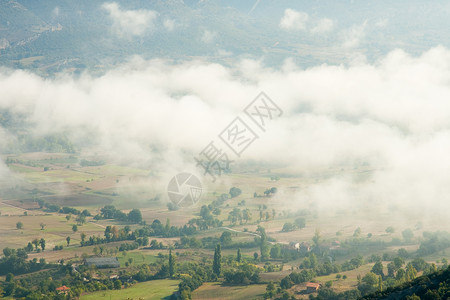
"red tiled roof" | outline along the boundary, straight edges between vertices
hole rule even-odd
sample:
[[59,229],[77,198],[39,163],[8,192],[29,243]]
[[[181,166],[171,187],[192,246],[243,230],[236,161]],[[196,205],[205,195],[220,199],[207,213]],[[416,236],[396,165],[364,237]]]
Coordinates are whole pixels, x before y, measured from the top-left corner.
[[319,288],[320,286],[320,284],[318,283],[309,282],[306,284],[306,288],[307,287]]
[[70,288],[64,285],[55,289],[58,291],[66,291],[70,290]]

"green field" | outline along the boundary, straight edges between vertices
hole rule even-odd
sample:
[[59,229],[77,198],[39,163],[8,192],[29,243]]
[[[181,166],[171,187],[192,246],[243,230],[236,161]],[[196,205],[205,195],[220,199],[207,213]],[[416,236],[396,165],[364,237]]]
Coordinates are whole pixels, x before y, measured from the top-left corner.
[[192,293],[192,299],[223,299],[238,300],[261,299],[265,291],[266,285],[262,285],[236,286],[223,286],[218,283],[206,283]]
[[125,262],[129,262],[129,259],[132,259],[131,265],[130,263],[129,266],[138,266],[144,264],[149,264],[153,263],[157,261],[157,257],[153,255],[148,254],[141,252],[135,251],[133,252],[128,252],[127,251],[126,256],[122,256],[123,252],[119,255],[118,254],[118,259],[120,263],[121,267],[125,267]]
[[141,298],[147,300],[168,299],[173,292],[177,290],[179,281],[173,280],[155,280],[136,284],[136,285],[125,289],[113,291],[100,291],[89,294],[84,295],[80,297],[81,300],[100,299],[110,299],[114,300],[131,299],[137,299]]

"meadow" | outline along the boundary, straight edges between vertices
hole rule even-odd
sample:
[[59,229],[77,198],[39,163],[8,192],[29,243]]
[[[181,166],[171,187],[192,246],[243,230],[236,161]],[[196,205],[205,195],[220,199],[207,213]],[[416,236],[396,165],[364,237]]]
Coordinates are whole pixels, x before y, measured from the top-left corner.
[[179,281],[175,280],[155,280],[136,284],[126,289],[120,290],[100,291],[88,294],[85,294],[80,297],[80,300],[111,299],[111,300],[134,299],[157,300],[163,299],[167,299],[177,290]]

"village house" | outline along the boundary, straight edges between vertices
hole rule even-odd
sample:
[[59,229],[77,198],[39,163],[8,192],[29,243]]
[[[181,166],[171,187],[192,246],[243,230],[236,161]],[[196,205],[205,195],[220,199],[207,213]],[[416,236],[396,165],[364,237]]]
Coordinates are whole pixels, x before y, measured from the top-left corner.
[[307,282],[306,287],[306,292],[309,293],[315,292],[320,288],[320,284],[318,283],[311,282]]
[[58,293],[59,294],[63,294],[67,295],[70,290],[70,288],[64,285],[63,286],[56,288],[56,290]]

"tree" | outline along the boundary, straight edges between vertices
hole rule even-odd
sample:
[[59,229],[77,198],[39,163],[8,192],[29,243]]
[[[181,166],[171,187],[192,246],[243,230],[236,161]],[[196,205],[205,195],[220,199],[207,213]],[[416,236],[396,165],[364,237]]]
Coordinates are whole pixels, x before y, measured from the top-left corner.
[[217,244],[215,250],[214,254],[213,267],[213,271],[216,276],[219,277],[221,272],[221,248],[220,244]]
[[282,232],[289,232],[294,231],[296,227],[295,224],[288,222],[284,224],[282,230]]
[[240,189],[236,187],[232,187],[231,189],[230,187],[229,193],[231,198],[234,198],[238,196],[242,193],[241,189]]
[[128,221],[132,223],[141,223],[142,221],[142,214],[140,210],[138,209],[134,209],[130,211],[128,215]]
[[86,236],[86,235],[83,231],[80,235],[82,243],[83,241],[84,243]]
[[122,283],[121,281],[117,279],[117,280],[114,281],[114,289],[119,290],[122,288]]
[[257,230],[260,234],[260,246],[261,260],[264,261],[268,259],[270,250],[268,245],[267,236],[264,228],[258,225]]
[[40,199],[37,200],[40,210],[41,209],[43,208],[45,203],[44,200]]
[[405,240],[405,241],[410,242],[414,236],[414,234],[412,230],[408,228],[409,229],[407,229],[403,231],[402,230],[402,235]]
[[395,264],[392,262],[391,262],[387,265],[388,273],[388,277],[393,278],[395,277],[395,273],[396,269]]
[[78,227],[75,223],[72,227],[72,231],[75,233],[78,231]]
[[270,250],[270,257],[274,259],[276,259],[280,257],[281,255],[281,246],[278,244],[274,245]]
[[359,237],[361,234],[361,230],[359,226],[354,232],[353,236],[355,237]]
[[411,263],[408,263],[407,267],[406,265],[406,277],[408,281],[411,281],[416,278],[417,272],[417,271],[413,266]]
[[228,219],[234,226],[238,221],[242,224],[242,214],[240,209],[235,207],[229,214]]
[[253,257],[254,255],[254,260],[256,261],[257,260],[259,255],[258,254],[257,252],[254,252]]
[[23,228],[23,223],[19,221],[19,222],[16,223],[16,228],[20,230],[21,229]]
[[383,268],[383,266],[381,262],[376,262],[372,269],[371,268],[371,272],[377,275],[381,275],[380,276],[384,277]]
[[251,221],[251,213],[249,209],[247,207],[244,211],[243,209],[242,215],[245,222],[246,224],[250,219]]
[[320,237],[320,232],[317,228],[315,231],[315,234],[313,238],[312,239],[315,247],[319,247]]
[[232,239],[230,231],[226,230],[228,231],[224,231],[221,236],[220,239],[221,244],[225,246],[230,245],[232,243]]
[[41,230],[45,230],[44,229],[46,226],[46,224],[41,222],[40,224]]
[[241,249],[239,248],[238,247],[237,254],[237,262],[239,262],[240,263],[242,259],[241,253]]
[[395,266],[396,270],[400,269],[405,263],[404,259],[400,257],[395,257],[393,261]]
[[71,240],[70,236],[68,236],[66,237],[67,245],[68,247],[70,244],[70,240]]
[[35,249],[36,251],[39,244],[39,240],[37,239],[33,239],[32,243],[35,247]]
[[41,238],[39,242],[40,245],[43,252],[45,249],[46,243],[44,238]]
[[33,246],[31,242],[28,242],[27,246],[25,247],[25,251],[28,252],[34,251],[33,250]]
[[359,285],[358,283],[358,288],[363,294],[366,293],[374,292],[377,288],[379,283],[379,279],[377,275],[371,272],[369,272],[361,279],[361,283]]
[[71,218],[71,214],[67,214],[69,215],[65,215],[67,216],[65,217],[68,222]]
[[406,276],[406,271],[403,269],[399,269],[397,272],[396,276],[396,280],[400,282],[403,282]]
[[275,286],[272,281],[270,282],[269,283],[266,288],[265,299],[266,297],[268,298],[272,298],[275,294]]
[[7,257],[11,256],[11,255],[15,254],[15,249],[14,249],[7,247],[3,249],[4,256]]
[[409,256],[409,254],[406,249],[402,248],[401,247],[398,251],[398,256],[404,259],[407,259]]
[[77,224],[80,225],[84,224],[86,221],[86,216],[82,215],[79,215],[76,219]]
[[294,222],[296,226],[300,229],[304,228],[306,225],[306,223],[305,218],[301,217],[300,217],[296,219],[295,220]]
[[172,250],[170,248],[169,253],[169,276],[172,278],[174,274],[175,270],[175,264],[174,259],[172,254]]
[[390,227],[387,227],[385,231],[386,231],[386,232],[391,234],[395,232],[395,230],[392,226],[388,226]]

